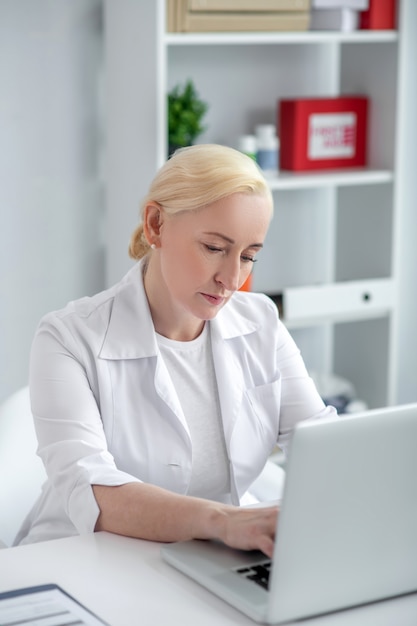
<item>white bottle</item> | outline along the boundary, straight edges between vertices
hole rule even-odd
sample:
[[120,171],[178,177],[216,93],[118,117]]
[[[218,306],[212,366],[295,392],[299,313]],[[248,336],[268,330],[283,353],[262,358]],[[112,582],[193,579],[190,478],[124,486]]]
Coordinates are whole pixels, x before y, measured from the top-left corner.
[[256,161],[257,145],[257,141],[255,135],[241,135],[238,139],[238,150],[244,153],[249,156]]
[[257,143],[257,155],[256,159],[258,164],[266,175],[277,175],[279,166],[279,140],[276,134],[276,127],[272,124],[260,124],[262,125],[257,125],[255,130]]

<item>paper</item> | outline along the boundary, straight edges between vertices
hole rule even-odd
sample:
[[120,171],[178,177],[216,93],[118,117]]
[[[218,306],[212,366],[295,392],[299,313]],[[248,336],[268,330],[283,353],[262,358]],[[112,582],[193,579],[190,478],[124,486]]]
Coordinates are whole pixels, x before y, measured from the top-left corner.
[[80,604],[59,587],[52,584],[15,590],[0,594],[0,626],[9,626],[20,624],[27,626],[66,626],[70,625],[85,626],[103,626],[104,622]]

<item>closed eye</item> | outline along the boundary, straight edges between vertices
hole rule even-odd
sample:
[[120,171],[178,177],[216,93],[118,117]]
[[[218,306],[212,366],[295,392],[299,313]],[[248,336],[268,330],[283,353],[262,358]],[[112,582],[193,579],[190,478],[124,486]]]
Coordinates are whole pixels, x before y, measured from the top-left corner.
[[206,249],[210,251],[211,252],[222,252],[223,250],[223,249],[216,246],[208,245],[210,244],[205,244]]
[[[204,247],[211,253],[224,253],[227,251],[223,248],[215,245],[209,244],[204,244]],[[241,257],[241,261],[244,263],[254,263],[258,260],[257,259],[249,254],[242,254]]]
[[246,263],[250,263],[248,262],[254,263],[258,260],[257,259],[253,257],[245,255],[242,255],[241,258],[242,261]]

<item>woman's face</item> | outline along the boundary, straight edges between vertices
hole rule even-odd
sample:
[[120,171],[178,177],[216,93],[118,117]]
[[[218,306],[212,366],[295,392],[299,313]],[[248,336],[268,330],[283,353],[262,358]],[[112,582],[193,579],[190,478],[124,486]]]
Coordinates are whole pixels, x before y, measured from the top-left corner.
[[240,288],[251,272],[258,252],[262,247],[271,217],[271,211],[267,199],[260,195],[237,193],[195,211],[187,211],[171,216],[163,213],[159,244],[160,268],[165,288],[168,292],[171,302],[199,320],[211,320],[227,302],[233,293]]

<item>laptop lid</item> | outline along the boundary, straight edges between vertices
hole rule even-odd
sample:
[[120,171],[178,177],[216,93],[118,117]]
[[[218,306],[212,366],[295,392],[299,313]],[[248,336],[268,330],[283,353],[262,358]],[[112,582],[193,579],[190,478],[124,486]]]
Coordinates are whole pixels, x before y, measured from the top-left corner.
[[165,559],[257,621],[279,623],[344,609],[417,590],[417,404],[413,404],[370,411],[355,415],[300,424],[295,430],[290,450],[283,498],[278,522],[276,542],[269,591],[241,578],[235,571],[246,559],[257,560],[262,555],[231,550],[213,542],[188,542],[166,546],[161,550]]

